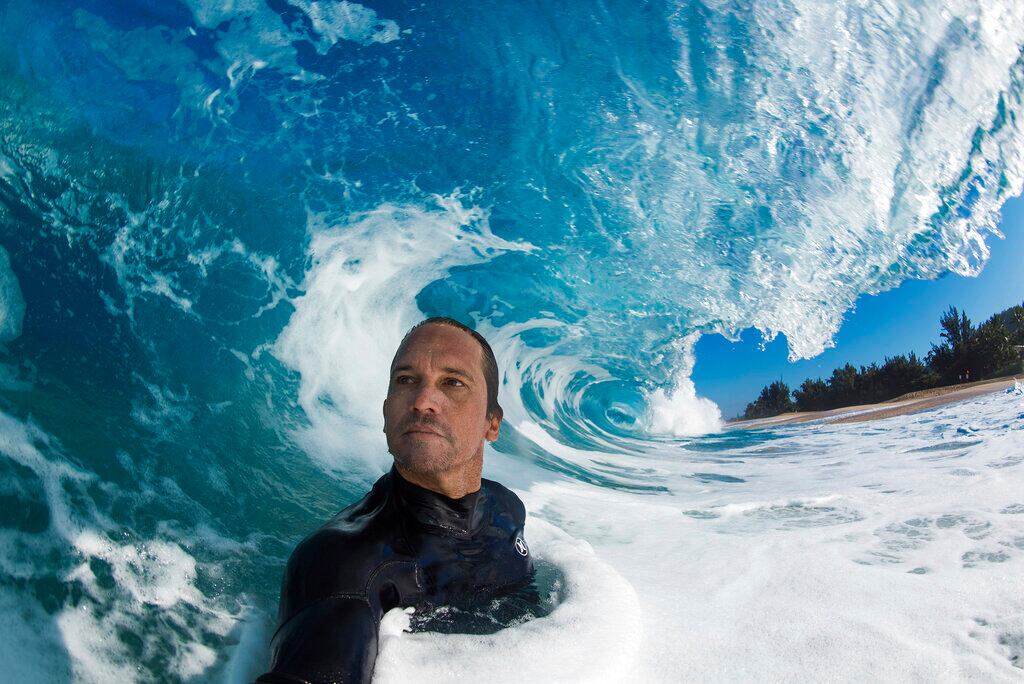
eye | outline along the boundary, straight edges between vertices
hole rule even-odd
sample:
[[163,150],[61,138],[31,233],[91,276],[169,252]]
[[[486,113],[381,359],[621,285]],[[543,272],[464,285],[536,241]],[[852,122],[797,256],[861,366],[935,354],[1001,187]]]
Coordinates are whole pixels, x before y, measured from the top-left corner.
[[396,376],[394,380],[395,384],[411,384],[415,382],[415,378],[409,375],[400,375]]
[[463,387],[466,385],[462,381],[456,378],[448,378],[443,382],[450,386],[459,387]]

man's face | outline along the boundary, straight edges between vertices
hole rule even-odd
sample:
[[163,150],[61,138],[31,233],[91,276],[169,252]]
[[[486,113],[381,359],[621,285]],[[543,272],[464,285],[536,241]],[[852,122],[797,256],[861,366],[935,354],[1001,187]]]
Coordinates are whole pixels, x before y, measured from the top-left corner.
[[398,465],[408,471],[424,475],[432,475],[461,467],[482,454],[484,440],[497,439],[501,417],[487,415],[487,391],[482,362],[483,352],[479,344],[465,331],[447,325],[429,324],[414,331],[393,361],[387,398],[384,403],[384,426],[388,447]]

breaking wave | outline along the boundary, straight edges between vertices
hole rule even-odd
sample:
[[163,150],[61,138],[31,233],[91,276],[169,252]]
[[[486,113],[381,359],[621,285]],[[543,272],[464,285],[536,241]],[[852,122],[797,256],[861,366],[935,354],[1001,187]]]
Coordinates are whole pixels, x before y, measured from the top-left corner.
[[[977,274],[995,243],[1000,207],[1024,187],[1024,18],[1015,2],[952,0],[943,3],[691,2],[430,6],[321,0],[143,3],[5,1],[0,4],[0,435],[3,558],[0,603],[18,616],[1,652],[25,680],[246,679],[260,666],[282,561],[301,533],[354,498],[389,462],[379,431],[387,363],[403,331],[425,315],[451,315],[472,323],[490,339],[500,361],[506,422],[487,467],[524,493],[534,515],[593,545],[596,553],[538,522],[539,551],[617,592],[623,618],[656,643],[681,623],[656,602],[667,577],[689,557],[675,550],[645,571],[628,556],[687,546],[676,529],[728,527],[722,563],[741,564],[743,548],[761,555],[738,592],[768,589],[790,599],[800,593],[766,579],[798,568],[778,555],[777,534],[851,524],[870,542],[844,553],[857,561],[912,557],[895,508],[832,481],[822,453],[838,443],[836,463],[847,463],[862,438],[839,432],[724,434],[720,411],[690,381],[695,343],[704,333],[786,335],[793,360],[825,350],[857,297],[946,273]],[[959,513],[910,497],[932,539],[948,512],[969,540],[938,544],[965,560],[939,582],[945,594],[971,568],[1020,555],[1013,519],[974,500]],[[519,641],[542,648],[552,633],[578,632],[589,646],[614,642],[615,626],[582,589]],[[385,661],[396,678],[438,647],[460,654],[477,644],[400,638]],[[1000,589],[985,597],[981,641],[1019,643]],[[982,454],[965,447],[964,475],[924,462],[913,476],[938,497],[947,478],[991,474]],[[789,485],[758,465],[778,439],[800,464]],[[905,628],[855,612],[866,653]],[[917,660],[898,666],[927,678],[930,635],[912,637]],[[706,612],[690,615],[725,644],[738,633]],[[628,640],[608,646],[609,662],[632,662],[644,648]],[[1011,665],[962,665],[964,675],[1003,676]],[[985,424],[984,444],[1012,452],[999,426]],[[789,669],[756,648],[749,656],[784,679]],[[816,577],[840,578],[846,561],[829,556]],[[685,648],[663,667],[637,671],[673,678]],[[992,414],[1016,426],[1009,394]],[[808,672],[830,673],[826,643]],[[999,535],[975,539],[966,529],[987,522]],[[1013,478],[993,476],[1008,508]],[[812,549],[829,548],[837,537],[808,536]],[[697,563],[694,587],[719,567]],[[597,659],[590,665],[612,677],[628,676]],[[770,625],[759,612],[744,637]],[[620,511],[629,524],[601,519],[607,510]],[[721,593],[721,616],[738,615]]]

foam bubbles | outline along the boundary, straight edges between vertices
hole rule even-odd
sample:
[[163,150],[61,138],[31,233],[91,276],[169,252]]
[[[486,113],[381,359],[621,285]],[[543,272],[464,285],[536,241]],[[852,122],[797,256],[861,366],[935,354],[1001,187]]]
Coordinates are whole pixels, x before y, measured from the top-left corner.
[[[400,681],[427,672],[432,681],[453,682],[484,676],[500,681],[544,680],[613,682],[974,679],[1006,683],[1019,679],[1021,598],[1024,594],[1024,522],[1019,452],[1024,448],[1016,395],[996,393],[958,404],[865,425],[799,425],[767,433],[724,434],[716,441],[637,446],[614,456],[620,478],[659,482],[669,490],[668,496],[649,496],[564,478],[546,478],[518,459],[488,453],[487,468],[510,483],[525,483],[520,493],[531,515],[525,530],[532,550],[590,590],[565,596],[557,612],[487,637],[406,633],[408,613],[389,614],[381,646],[380,681]],[[603,455],[559,445],[537,425],[520,424],[516,430],[573,466],[594,471]],[[953,452],[931,449],[967,432],[973,439]],[[970,483],[952,481],[957,470],[969,466],[975,474]],[[563,608],[575,616],[571,623],[551,630]],[[634,607],[615,604],[621,591],[636,596]]]
[[[224,658],[217,648],[237,623],[238,616],[198,590],[199,564],[179,541],[159,535],[141,540],[123,523],[115,524],[97,502],[98,493],[112,490],[94,474],[72,465],[57,441],[39,429],[0,412],[0,460],[8,477],[30,478],[42,492],[39,503],[46,508],[46,524],[16,528],[5,524],[0,531],[0,571],[17,579],[12,590],[0,593],[0,606],[6,601],[19,607],[11,615],[9,644],[19,644],[17,669],[28,682],[68,678],[67,671],[79,682],[133,682],[151,679],[146,670],[163,661],[165,674],[181,679],[207,674]],[[53,656],[66,652],[67,662]]]
[[398,608],[387,616],[387,628],[382,634],[374,681],[384,683],[422,680],[451,682],[482,678],[496,682],[549,681],[619,682],[634,669],[643,634],[635,589],[595,553],[588,543],[575,539],[541,519],[531,518],[526,525],[532,555],[536,558],[556,565],[563,575],[564,588],[560,603],[550,614],[490,635],[409,634],[402,631],[408,620],[408,614]]
[[691,334],[680,343],[682,365],[676,372],[675,386],[670,394],[661,388],[654,390],[649,396],[649,429],[656,434],[671,434],[681,436],[701,435],[720,431],[722,427],[721,411],[713,401],[697,396],[695,386],[690,376],[696,361],[693,349],[699,337]]
[[339,2],[329,2],[314,0],[292,0],[291,4],[301,9],[309,17],[314,29],[321,35],[324,43],[331,46],[340,40],[349,40],[359,42],[365,45],[376,43],[388,43],[399,39],[400,27],[392,20],[379,19],[375,11],[360,4],[343,0]]
[[[693,443],[697,448],[649,448],[642,459],[624,453],[615,458],[622,472],[646,470],[671,490],[671,496],[643,496],[572,482],[537,483],[522,494],[530,511],[593,545],[595,551],[637,589],[645,635],[634,667],[617,681],[775,681],[791,679],[980,679],[1010,682],[1020,677],[1012,659],[1019,651],[1013,626],[1024,608],[1024,556],[1016,544],[1023,534],[1020,461],[1014,458],[1024,447],[1015,396],[996,393],[963,404],[861,426],[798,426],[759,436],[740,434],[716,450],[715,442]],[[951,460],[920,449],[952,439],[969,424],[973,442]],[[712,460],[719,478],[686,478]],[[969,465],[975,474],[970,482],[955,480],[955,470]]]

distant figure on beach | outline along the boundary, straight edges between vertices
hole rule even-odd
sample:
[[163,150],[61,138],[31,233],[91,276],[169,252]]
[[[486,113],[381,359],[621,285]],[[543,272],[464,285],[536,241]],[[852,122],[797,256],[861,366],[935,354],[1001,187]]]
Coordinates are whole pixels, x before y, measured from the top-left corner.
[[503,414],[498,401],[498,370],[491,347],[481,335],[451,318],[430,318],[413,327],[403,339],[392,362],[388,392],[383,408],[387,446],[394,459],[393,468],[378,480],[367,495],[338,514],[297,546],[287,564],[282,587],[277,630],[272,639],[272,669],[257,681],[267,683],[369,682],[373,673],[381,616],[394,607],[430,608],[477,597],[482,601],[529,583],[533,564],[524,537],[525,509],[520,499],[503,485],[481,478],[484,442],[497,439]]

